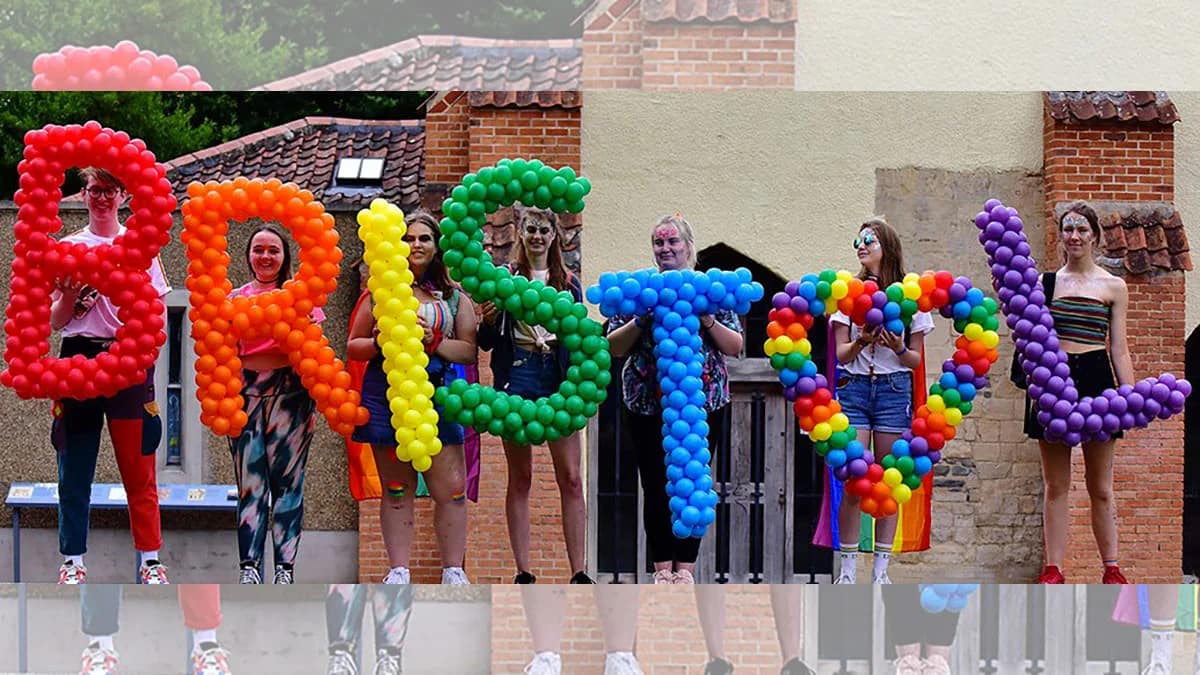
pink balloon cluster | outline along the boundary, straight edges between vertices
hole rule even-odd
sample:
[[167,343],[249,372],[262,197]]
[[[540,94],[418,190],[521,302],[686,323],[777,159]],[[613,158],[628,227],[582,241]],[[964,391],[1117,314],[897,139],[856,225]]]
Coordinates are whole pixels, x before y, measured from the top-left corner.
[[44,53],[37,56],[33,63],[34,78],[32,84],[33,90],[54,91],[88,90],[163,91],[211,91],[212,87],[201,79],[199,71],[191,65],[180,66],[173,57],[140,48],[132,41],[124,40],[113,47],[107,46],[80,47],[68,45],[53,53]]
[[1028,392],[1038,409],[1038,420],[1046,429],[1046,439],[1074,446],[1084,442],[1107,440],[1117,432],[1146,427],[1154,418],[1163,419],[1181,413],[1192,388],[1188,381],[1166,373],[1113,389],[1106,389],[1097,397],[1080,397],[1070,373],[1066,353],[1061,349],[1035,263],[1017,210],[991,198],[974,219],[992,271],[994,285],[1013,336],[1028,383]]

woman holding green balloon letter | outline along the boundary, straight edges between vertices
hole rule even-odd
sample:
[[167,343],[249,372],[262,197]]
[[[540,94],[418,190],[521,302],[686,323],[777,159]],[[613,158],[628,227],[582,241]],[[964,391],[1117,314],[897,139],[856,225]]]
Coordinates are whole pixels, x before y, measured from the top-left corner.
[[[526,323],[488,301],[481,304],[483,322],[479,334],[480,348],[492,352],[491,366],[496,389],[531,400],[550,396],[559,390],[570,364],[569,353],[554,333],[539,325]],[[538,280],[557,291],[569,291],[575,302],[583,302],[580,280],[566,268],[558,235],[557,216],[553,211],[515,206],[518,236],[514,262],[508,266],[508,271],[531,280]],[[578,431],[557,439],[547,441],[561,498],[563,532],[572,573],[570,583],[594,583],[585,572],[586,514],[580,475],[581,445]],[[517,584],[536,583],[536,577],[530,570],[530,528],[529,497],[532,484],[533,462],[531,445],[503,438],[508,467],[506,513],[510,542],[518,572],[514,580]]]
[[[623,371],[624,423],[629,426],[634,441],[644,498],[643,521],[647,544],[655,569],[653,577],[656,584],[694,584],[694,569],[700,546],[700,538],[677,538],[673,532],[664,471],[662,436],[662,414],[652,327],[653,314],[641,317],[615,316],[609,324],[610,349],[614,356],[629,355]],[[740,319],[732,310],[721,310],[700,320],[704,357],[702,378],[710,439],[722,438],[724,418],[720,410],[731,401],[725,356],[737,356],[741,351],[744,339]],[[677,213],[660,219],[651,230],[651,242],[655,265],[659,271],[694,269],[696,254],[693,230],[688,222]]]
[[[363,381],[363,404],[371,414],[368,423],[355,429],[352,440],[371,444],[385,494],[381,500],[381,520],[383,536],[391,568],[383,583],[410,583],[409,560],[414,522],[413,501],[417,486],[417,474],[411,463],[398,460],[396,453],[396,433],[390,421],[392,416],[387,395],[388,383],[378,342],[378,329],[372,311],[371,298],[367,298],[350,331],[347,349],[348,358],[369,362]],[[414,278],[412,292],[419,302],[418,323],[424,330],[423,342],[429,355],[428,378],[437,387],[453,376],[449,363],[467,364],[476,362],[476,317],[472,301],[450,281],[438,243],[438,222],[427,212],[419,211],[409,215],[403,240],[410,248],[408,264]],[[435,525],[443,567],[442,584],[464,585],[469,583],[463,568],[467,538],[467,510],[465,490],[464,428],[442,415],[437,429],[443,447],[423,476],[435,504]]]

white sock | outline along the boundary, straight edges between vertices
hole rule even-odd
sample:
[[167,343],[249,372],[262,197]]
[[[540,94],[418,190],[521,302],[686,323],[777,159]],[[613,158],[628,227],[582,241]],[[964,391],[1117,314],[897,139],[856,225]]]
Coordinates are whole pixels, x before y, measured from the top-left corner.
[[1169,667],[1172,665],[1172,651],[1173,625],[1169,628],[1161,628],[1152,621],[1151,640],[1151,663],[1159,663]]
[[857,559],[859,554],[857,541],[849,543],[843,542],[839,545],[840,568],[840,575],[846,577],[852,582],[856,580]]
[[877,544],[874,551],[873,568],[873,576],[877,578],[886,572],[890,561],[891,553],[892,549],[891,545]]
[[152,560],[156,561],[160,561],[158,549],[153,551],[139,551],[140,563],[143,565]]
[[114,643],[112,634],[105,636],[88,636],[89,640],[89,644],[98,644],[103,649],[113,651],[114,649]]
[[83,567],[83,555],[69,555],[65,557],[64,562],[71,562],[74,566],[79,567]]
[[193,635],[193,643],[197,650],[201,643],[206,642],[217,643],[216,629],[207,629],[205,630],[196,630],[192,631]]

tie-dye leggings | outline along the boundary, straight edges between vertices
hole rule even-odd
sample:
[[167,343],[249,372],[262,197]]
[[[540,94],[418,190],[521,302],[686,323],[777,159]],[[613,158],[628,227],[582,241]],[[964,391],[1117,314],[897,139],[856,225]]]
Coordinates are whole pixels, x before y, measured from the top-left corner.
[[303,509],[303,483],[308,451],[315,429],[315,405],[295,372],[290,367],[269,371],[243,370],[245,410],[249,419],[241,435],[229,441],[239,493],[238,508],[238,548],[241,562],[254,562],[261,570],[269,518],[273,514],[272,534],[275,564],[294,564],[302,531]]
[[413,593],[411,585],[357,584],[337,584],[329,587],[326,603],[326,619],[329,645],[345,645],[348,649],[358,644],[363,622],[367,593],[370,589],[375,630],[375,650],[386,649],[398,654],[404,646],[411,610]]

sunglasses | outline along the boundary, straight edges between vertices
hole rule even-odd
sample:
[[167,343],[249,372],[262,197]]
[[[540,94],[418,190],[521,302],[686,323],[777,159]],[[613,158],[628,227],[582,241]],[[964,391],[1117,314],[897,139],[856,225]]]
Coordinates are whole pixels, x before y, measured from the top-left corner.
[[550,235],[553,231],[552,227],[544,226],[540,227],[531,225],[525,227],[525,233],[531,235],[540,234],[544,236]]
[[860,238],[855,238],[853,241],[853,248],[856,250],[865,245],[869,246],[875,243],[877,240],[876,236],[870,232],[868,232]]

